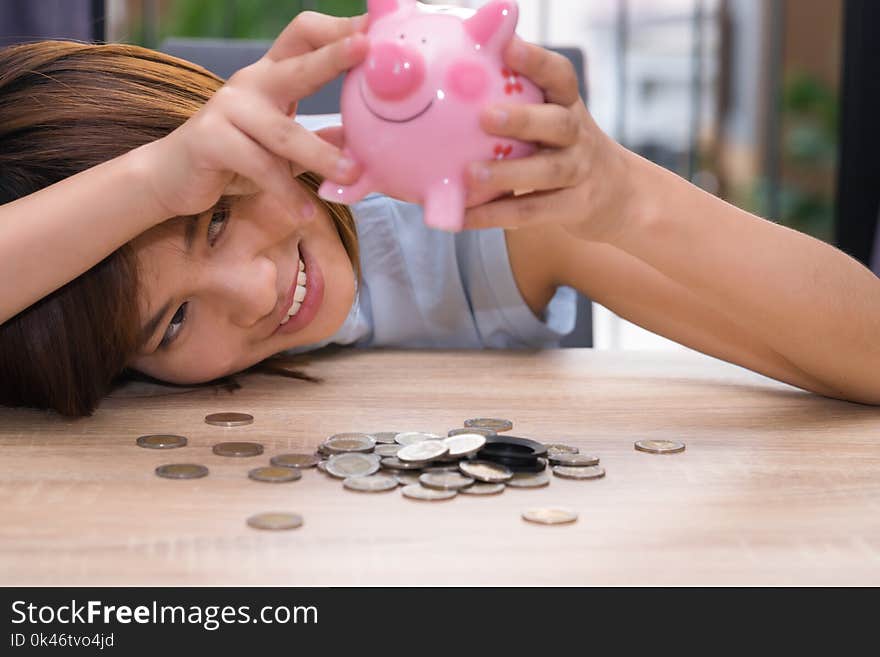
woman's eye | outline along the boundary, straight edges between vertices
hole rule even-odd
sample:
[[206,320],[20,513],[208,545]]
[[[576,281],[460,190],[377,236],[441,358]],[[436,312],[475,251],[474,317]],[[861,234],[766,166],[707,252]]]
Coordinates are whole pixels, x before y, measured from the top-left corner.
[[179,307],[168,326],[160,344],[160,347],[166,347],[174,340],[180,331],[186,319],[188,302],[185,302]]
[[213,246],[216,241],[222,233],[229,219],[229,208],[223,206],[216,208],[209,223],[207,231],[207,240],[209,245]]

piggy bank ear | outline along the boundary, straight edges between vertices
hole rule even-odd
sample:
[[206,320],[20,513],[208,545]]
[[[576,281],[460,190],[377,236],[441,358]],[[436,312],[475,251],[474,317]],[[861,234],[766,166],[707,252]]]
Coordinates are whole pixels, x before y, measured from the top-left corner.
[[488,47],[500,51],[508,42],[514,34],[518,18],[518,8],[515,2],[496,0],[484,6],[472,17],[464,21],[464,28],[474,42],[482,48]]
[[384,16],[392,13],[398,10],[399,6],[404,5],[415,4],[415,0],[368,0],[367,4],[368,14],[371,21],[375,21]]

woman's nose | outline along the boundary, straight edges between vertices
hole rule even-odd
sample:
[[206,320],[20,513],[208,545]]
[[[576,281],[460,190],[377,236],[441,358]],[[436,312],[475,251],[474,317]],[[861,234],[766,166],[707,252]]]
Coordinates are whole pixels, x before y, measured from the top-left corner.
[[249,328],[267,317],[277,308],[279,297],[277,268],[271,260],[262,256],[233,263],[224,263],[213,276],[213,285],[215,293],[220,303],[227,306],[224,313],[232,323],[240,327]]

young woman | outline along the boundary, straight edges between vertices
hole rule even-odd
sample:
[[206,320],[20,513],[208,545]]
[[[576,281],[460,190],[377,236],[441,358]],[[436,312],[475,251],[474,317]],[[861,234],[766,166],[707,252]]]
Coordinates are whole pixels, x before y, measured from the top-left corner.
[[[141,48],[49,42],[12,47],[0,53],[0,404],[52,408],[70,416],[90,413],[121,372],[135,370],[171,383],[206,382],[247,368],[281,352],[312,349],[330,342],[360,346],[457,347],[551,346],[571,327],[573,287],[639,325],[706,353],[822,395],[879,404],[880,284],[870,271],[829,245],[736,209],[618,146],[598,129],[578,96],[576,78],[567,60],[517,40],[506,51],[507,64],[545,89],[546,105],[488,107],[481,120],[487,132],[540,143],[542,151],[523,160],[474,163],[469,173],[472,190],[504,193],[500,199],[468,210],[466,231],[456,235],[425,230],[416,207],[375,195],[350,209],[320,200],[315,193],[322,176],[346,185],[361,174],[343,155],[340,128],[312,132],[292,119],[298,100],[365,58],[364,18],[338,19],[306,12],[291,23],[264,58],[223,82],[197,67]],[[507,190],[528,188],[536,191],[514,198]]]

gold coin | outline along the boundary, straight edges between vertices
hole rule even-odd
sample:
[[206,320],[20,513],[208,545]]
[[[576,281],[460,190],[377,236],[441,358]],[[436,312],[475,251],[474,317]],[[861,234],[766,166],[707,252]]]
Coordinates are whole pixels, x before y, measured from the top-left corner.
[[515,473],[511,479],[506,482],[506,485],[515,488],[535,488],[549,485],[550,479],[545,470],[538,473]]
[[479,481],[487,483],[499,483],[508,481],[512,478],[513,472],[505,466],[488,461],[464,461],[459,464],[460,471],[467,476]]
[[575,454],[579,453],[579,448],[563,444],[546,444],[545,446],[549,455],[553,455],[555,453],[560,453]]
[[557,465],[580,467],[584,467],[597,465],[600,459],[595,456],[587,455],[576,453],[559,453],[561,452],[551,453],[547,452],[550,463]]
[[281,483],[295,481],[301,479],[302,473],[297,469],[288,467],[276,466],[265,466],[252,469],[248,474],[249,478],[256,481],[272,483]]
[[474,495],[492,495],[502,493],[507,486],[503,483],[489,483],[477,482],[472,485],[458,491],[463,494]]
[[448,446],[441,440],[427,440],[407,445],[402,447],[397,454],[397,459],[403,462],[419,462],[424,463],[442,457],[448,453]]
[[457,495],[457,490],[442,490],[427,488],[419,484],[405,485],[401,490],[403,495],[408,498],[423,501],[438,501],[452,499]]
[[209,474],[208,468],[202,465],[194,464],[166,464],[156,468],[155,473],[160,477],[172,479],[193,479],[205,477]]
[[462,428],[456,428],[448,431],[447,436],[451,437],[462,434],[477,434],[488,438],[497,435],[495,431],[490,429],[478,427],[466,427]]
[[288,530],[298,528],[303,525],[303,518],[299,514],[279,512],[269,512],[255,515],[247,519],[247,524],[252,528],[264,530]]
[[205,422],[210,425],[226,427],[234,427],[248,425],[253,423],[254,419],[252,415],[244,413],[230,412],[223,412],[206,415]]
[[513,427],[512,421],[506,419],[492,418],[474,418],[465,421],[464,426],[468,428],[480,428],[487,429],[497,432],[511,431]]
[[361,453],[372,452],[376,445],[376,441],[371,435],[363,433],[341,433],[330,437],[322,443],[321,447],[324,452],[330,454],[353,453]]
[[398,481],[392,476],[377,474],[372,474],[374,475],[349,477],[343,480],[343,486],[348,489],[361,492],[384,492],[398,487]]
[[326,472],[332,476],[342,479],[353,476],[365,476],[373,474],[379,470],[379,463],[373,458],[369,458],[374,455],[356,453],[346,453],[332,456],[326,463]]
[[684,443],[670,440],[652,440],[642,440],[635,442],[634,446],[636,450],[648,453],[659,454],[671,454],[683,452],[686,447]]
[[605,476],[605,469],[599,466],[578,467],[557,465],[552,468],[553,474],[563,478],[583,480],[600,478]]
[[314,467],[317,465],[320,459],[314,455],[297,453],[290,453],[273,456],[269,461],[272,465],[281,467],[302,469]]
[[187,438],[178,435],[168,434],[154,434],[152,435],[146,435],[138,437],[136,441],[137,445],[144,448],[155,449],[169,449],[183,447],[187,445]]
[[263,446],[257,443],[245,442],[225,442],[214,445],[212,449],[213,453],[220,456],[231,457],[251,457],[259,455],[263,453]]
[[575,522],[578,518],[578,514],[573,510],[561,507],[538,507],[527,509],[522,512],[522,517],[527,521],[534,523],[550,525],[562,524]]
[[474,479],[464,476],[458,472],[429,472],[422,474],[419,478],[420,484],[426,487],[441,490],[460,490],[474,484]]

